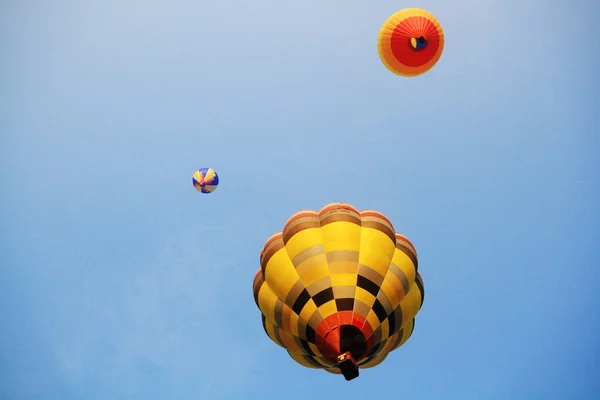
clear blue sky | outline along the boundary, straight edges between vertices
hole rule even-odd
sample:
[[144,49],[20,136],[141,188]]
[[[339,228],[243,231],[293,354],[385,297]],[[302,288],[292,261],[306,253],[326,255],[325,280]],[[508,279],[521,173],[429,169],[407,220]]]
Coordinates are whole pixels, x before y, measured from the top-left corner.
[[[0,2],[0,367],[0,398],[9,400],[230,399],[430,399],[575,400],[600,399],[600,245],[600,104],[598,3],[592,0],[398,1],[160,1],[8,0]],[[262,244],[295,212],[338,201],[383,212],[417,247],[426,294],[412,339],[379,367],[364,371],[356,381],[299,366],[265,336],[251,292]],[[425,76],[405,80],[386,71],[378,57],[376,43],[379,28],[388,16],[405,7],[423,7],[438,16],[446,33],[446,48],[438,65]],[[213,166],[222,177],[218,191],[206,197],[190,186],[194,169]]]

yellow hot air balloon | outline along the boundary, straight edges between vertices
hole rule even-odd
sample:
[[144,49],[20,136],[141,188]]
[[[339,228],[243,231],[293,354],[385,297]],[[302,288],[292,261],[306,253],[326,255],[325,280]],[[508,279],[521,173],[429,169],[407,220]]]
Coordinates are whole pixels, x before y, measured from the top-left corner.
[[408,340],[414,330],[414,318],[422,306],[424,295],[423,281],[417,271],[418,267],[416,250],[408,239],[395,231],[390,221],[382,214],[373,210],[360,211],[348,204],[332,203],[322,208],[319,212],[307,210],[294,214],[287,222],[282,232],[275,233],[265,244],[260,257],[261,267],[256,274],[253,285],[254,298],[262,314],[263,327],[270,339],[287,350],[292,359],[305,367],[320,368],[332,373],[342,373],[347,381],[358,377],[358,368],[373,367],[381,363],[391,351],[398,348]]
[[378,42],[378,49],[380,57],[384,65],[395,74],[406,77],[412,77],[420,75],[430,70],[440,59],[444,46],[444,34],[441,26],[437,18],[427,11],[417,8],[407,8],[392,15],[383,25],[379,33]]

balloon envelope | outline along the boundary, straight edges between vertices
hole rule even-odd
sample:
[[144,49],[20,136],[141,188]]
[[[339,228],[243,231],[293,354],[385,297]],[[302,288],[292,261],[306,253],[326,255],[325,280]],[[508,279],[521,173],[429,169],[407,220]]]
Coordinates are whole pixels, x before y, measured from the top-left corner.
[[193,184],[197,191],[207,194],[213,192],[217,189],[219,182],[219,178],[217,174],[213,169],[209,168],[201,168],[194,172],[193,177]]
[[[265,244],[260,257],[261,267],[256,274],[253,285],[254,298],[262,314],[262,323],[265,331],[272,341],[287,350],[291,358],[305,367],[320,368],[332,373],[343,373],[348,381],[358,375],[358,368],[368,368],[380,364],[392,350],[396,349],[408,340],[414,330],[414,318],[422,306],[424,295],[423,281],[417,271],[418,265],[416,250],[408,239],[395,231],[390,221],[381,213],[369,210],[360,211],[348,204],[332,203],[322,208],[319,212],[307,210],[294,214],[287,222],[282,232],[275,233]],[[356,368],[355,374],[347,374],[342,365],[348,358]]]
[[441,26],[437,18],[427,11],[417,8],[407,8],[394,14],[383,24],[378,37],[378,49],[380,57],[384,65],[395,74],[406,77],[412,77],[420,75],[430,70],[438,61],[441,56],[444,46],[444,34]]

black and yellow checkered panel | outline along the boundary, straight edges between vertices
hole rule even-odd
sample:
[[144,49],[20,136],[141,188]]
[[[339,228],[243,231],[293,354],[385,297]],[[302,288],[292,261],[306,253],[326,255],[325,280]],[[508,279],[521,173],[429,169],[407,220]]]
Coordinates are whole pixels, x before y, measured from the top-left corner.
[[336,374],[335,360],[324,356],[317,344],[333,326],[350,323],[362,330],[371,345],[364,357],[357,361],[364,369],[381,363],[389,352],[401,346],[412,334],[414,319],[423,304],[424,293],[422,280],[417,272],[418,264],[416,251],[407,238],[395,232],[391,223],[380,213],[373,211],[359,211],[350,205],[335,203],[323,207],[320,212],[303,211],[291,216],[282,231],[272,236],[266,243],[261,254],[261,267],[254,280],[254,298],[262,314],[264,330],[275,343],[286,349],[294,360],[307,367],[325,369]]

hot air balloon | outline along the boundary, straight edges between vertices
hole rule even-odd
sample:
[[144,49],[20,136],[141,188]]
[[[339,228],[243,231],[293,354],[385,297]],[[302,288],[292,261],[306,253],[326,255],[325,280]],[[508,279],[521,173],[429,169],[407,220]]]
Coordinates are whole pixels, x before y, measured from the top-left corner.
[[438,61],[441,56],[444,45],[444,33],[438,20],[430,12],[417,8],[407,8],[392,15],[383,25],[379,33],[378,42],[378,49],[380,57],[384,65],[395,74],[406,77],[412,77],[420,75],[430,70]]
[[373,210],[359,211],[349,204],[333,203],[323,207],[319,212],[307,210],[296,213],[286,223],[283,230],[269,237],[260,255],[260,268],[255,276],[253,284],[254,299],[261,312],[263,328],[270,339],[287,351],[293,360],[306,367],[323,369],[331,373],[342,374],[347,381],[359,376],[358,369],[374,367],[382,362],[390,352],[405,343],[413,332],[416,316],[422,305],[424,297],[423,281],[417,271],[418,265],[415,248],[405,236],[395,232],[391,222],[382,214]]
[[207,194],[213,192],[217,189],[219,182],[219,178],[217,174],[213,169],[209,168],[201,168],[194,172],[193,177],[193,184],[197,191]]

